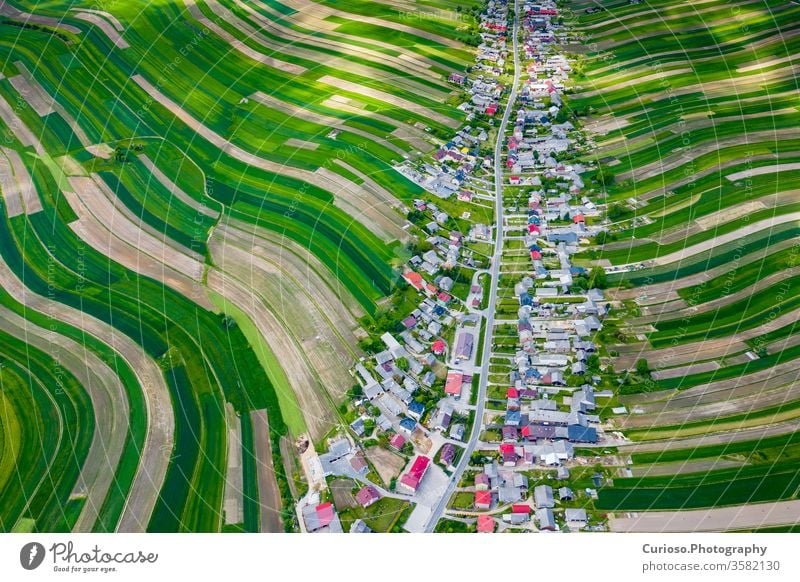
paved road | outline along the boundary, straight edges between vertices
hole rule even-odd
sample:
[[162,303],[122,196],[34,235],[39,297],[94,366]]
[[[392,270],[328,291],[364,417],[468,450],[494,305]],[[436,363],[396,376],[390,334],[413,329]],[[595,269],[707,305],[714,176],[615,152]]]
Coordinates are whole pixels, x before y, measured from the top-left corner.
[[441,498],[432,511],[425,529],[426,532],[433,532],[447,505],[448,501],[468,464],[477,443],[480,433],[488,381],[489,359],[491,349],[492,335],[498,290],[499,275],[504,237],[503,174],[502,152],[506,126],[516,98],[519,80],[518,45],[519,21],[519,0],[515,0],[514,5],[515,17],[512,36],[513,41],[512,46],[514,61],[514,78],[512,86],[497,136],[494,155],[495,177],[496,229],[494,254],[490,271],[492,276],[486,321],[487,331],[485,335],[481,363],[482,372],[480,376],[478,397],[474,422],[469,440],[460,461]]

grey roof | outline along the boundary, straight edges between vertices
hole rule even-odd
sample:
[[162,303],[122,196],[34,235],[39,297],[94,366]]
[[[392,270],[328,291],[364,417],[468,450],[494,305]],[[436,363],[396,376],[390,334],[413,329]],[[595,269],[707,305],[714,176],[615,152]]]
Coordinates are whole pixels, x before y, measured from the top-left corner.
[[565,511],[565,515],[566,521],[571,522],[584,522],[588,521],[586,510],[582,508],[567,508]]
[[511,487],[505,486],[498,489],[498,498],[501,503],[513,503],[521,500],[522,496],[519,487]]
[[534,495],[535,503],[538,508],[551,508],[555,506],[555,504],[552,487],[548,485],[539,485],[534,490]]
[[350,529],[350,533],[372,533],[373,531],[364,521],[360,519],[356,519],[353,523]]
[[333,459],[337,459],[342,457],[349,453],[351,449],[350,442],[346,439],[340,439],[333,442],[329,447],[329,451],[330,455]]
[[542,508],[536,510],[536,517],[539,523],[539,529],[551,528],[555,528],[555,521],[552,510],[549,508]]

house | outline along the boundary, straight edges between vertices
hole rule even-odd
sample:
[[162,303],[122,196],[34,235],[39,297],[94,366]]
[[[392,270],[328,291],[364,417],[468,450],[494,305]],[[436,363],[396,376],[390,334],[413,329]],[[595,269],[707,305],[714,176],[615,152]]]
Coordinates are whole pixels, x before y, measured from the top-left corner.
[[419,421],[424,413],[425,407],[420,401],[412,400],[408,405],[408,415]]
[[500,503],[514,503],[520,501],[522,498],[522,494],[520,488],[506,485],[498,488],[498,499]]
[[398,486],[401,487],[411,493],[415,493],[429,466],[430,460],[428,457],[420,455],[416,457],[416,458],[408,472],[400,479]]
[[373,533],[373,531],[364,521],[360,519],[356,519],[353,523],[350,529],[350,533]]
[[555,504],[552,487],[548,485],[540,485],[534,488],[534,499],[537,508],[553,508]]
[[565,511],[565,517],[566,521],[570,523],[574,523],[585,524],[588,520],[586,510],[582,508],[567,508]]
[[448,81],[457,85],[464,85],[466,79],[465,75],[457,73],[451,73],[448,78]]
[[455,357],[456,360],[469,360],[472,355],[474,338],[472,333],[462,330],[459,334],[456,342]]
[[548,531],[553,531],[556,529],[554,516],[551,508],[541,508],[541,509],[537,509],[536,514],[537,521],[539,522],[539,530]]
[[518,439],[518,431],[517,427],[511,426],[504,426],[502,429],[502,435],[503,441],[508,442],[516,442]]
[[504,466],[515,466],[518,459],[518,455],[516,454],[514,445],[511,443],[502,443],[499,448],[502,458]]
[[484,490],[488,490],[490,486],[490,479],[489,475],[483,472],[476,474],[475,479],[475,487],[476,491]]
[[530,505],[526,504],[512,504],[512,513],[530,515],[532,509]]
[[390,440],[389,443],[391,447],[399,451],[402,448],[406,441],[405,437],[397,432]]
[[422,290],[424,286],[424,283],[421,275],[414,271],[409,271],[403,275],[403,278],[413,287],[418,290]]
[[464,436],[465,428],[464,424],[458,423],[459,424],[452,425],[450,429],[449,434],[450,438],[455,440],[462,441]]
[[377,417],[376,422],[379,428],[385,432],[392,430],[392,422],[383,414],[381,414]]
[[422,385],[427,387],[431,387],[436,380],[435,372],[429,371],[422,376],[421,381]]
[[560,480],[564,480],[569,479],[570,474],[569,470],[565,467],[559,467],[556,474],[556,478]]
[[442,448],[440,454],[440,463],[446,466],[450,466],[455,458],[456,453],[455,446],[450,443],[446,443]]
[[367,473],[369,468],[365,458],[361,451],[357,451],[350,459],[350,464],[354,471],[357,473],[364,475]]
[[343,533],[340,521],[331,503],[327,502],[315,506],[311,505],[303,507],[302,512],[307,532],[311,533],[318,532]]
[[586,443],[595,443],[598,441],[597,430],[593,427],[583,426],[579,424],[572,424],[567,427],[567,439],[573,442]]
[[448,429],[451,421],[452,420],[453,410],[452,406],[443,401],[442,402],[436,412],[430,420],[428,424],[430,428],[439,430],[444,432]]
[[368,485],[359,490],[356,496],[356,501],[364,508],[368,507],[381,499],[381,495],[375,487],[371,485]]
[[445,393],[456,397],[460,397],[463,383],[463,373],[456,371],[449,371],[447,377],[445,387]]
[[442,355],[446,349],[446,345],[444,341],[438,338],[432,345],[431,349],[434,355]]
[[350,424],[350,427],[356,435],[360,437],[365,434],[365,429],[364,418],[360,417]]
[[505,424],[509,426],[519,426],[521,419],[521,414],[519,410],[508,410],[505,416]]
[[476,509],[489,509],[491,505],[491,492],[487,490],[479,490],[475,492],[475,496],[474,505]]
[[413,432],[417,428],[417,423],[414,419],[406,417],[402,419],[399,424],[401,428],[409,433]]
[[488,515],[483,514],[478,516],[477,525],[477,529],[478,533],[494,533],[495,522],[493,518]]
[[559,501],[570,501],[574,499],[574,494],[571,488],[564,486],[565,487],[560,487],[558,491],[559,495]]

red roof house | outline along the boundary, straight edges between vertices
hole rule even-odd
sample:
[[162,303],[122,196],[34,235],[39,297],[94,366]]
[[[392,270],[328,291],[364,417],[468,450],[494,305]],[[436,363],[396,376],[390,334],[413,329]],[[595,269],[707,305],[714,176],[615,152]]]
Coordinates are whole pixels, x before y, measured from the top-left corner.
[[422,276],[418,273],[414,271],[410,271],[403,275],[404,279],[411,285],[418,290],[423,290],[423,281]]
[[514,466],[518,459],[515,448],[513,443],[504,443],[499,446],[500,452],[502,456],[504,466]]
[[365,508],[380,500],[381,496],[377,489],[371,484],[360,489],[356,495],[356,500],[361,506]]
[[450,371],[447,376],[445,388],[445,392],[450,395],[460,396],[463,382],[463,373],[455,371]]
[[474,504],[475,508],[480,509],[489,509],[491,505],[491,492],[487,490],[480,490],[475,492],[475,497]]
[[580,223],[584,223],[585,221],[585,217],[581,214],[577,214],[573,217],[573,221],[575,224]]
[[516,388],[512,387],[509,387],[507,391],[507,398],[519,398],[519,392]]
[[530,505],[524,504],[512,504],[512,513],[525,514],[531,514],[531,509]]
[[420,455],[415,460],[408,472],[400,479],[400,485],[411,491],[412,493],[416,491],[429,465],[430,461],[428,457]]
[[328,525],[334,520],[335,514],[332,504],[329,502],[321,504],[316,507],[316,512],[320,527],[324,527]]
[[446,348],[446,343],[440,339],[435,341],[432,345],[432,351],[435,355],[439,355],[443,354]]
[[530,254],[531,259],[534,260],[541,260],[542,256],[540,252],[538,251],[531,251]]
[[389,442],[390,446],[398,450],[402,448],[406,441],[405,437],[398,433],[391,438]]
[[475,486],[476,490],[485,490],[489,488],[490,484],[490,480],[489,476],[485,473],[478,473],[475,477]]
[[490,515],[478,515],[477,525],[477,529],[478,533],[493,533],[495,525],[494,519]]

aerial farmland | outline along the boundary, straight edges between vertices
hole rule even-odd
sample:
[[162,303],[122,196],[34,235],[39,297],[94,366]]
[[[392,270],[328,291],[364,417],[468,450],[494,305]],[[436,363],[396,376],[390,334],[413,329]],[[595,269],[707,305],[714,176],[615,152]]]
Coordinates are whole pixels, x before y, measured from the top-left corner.
[[778,0],[539,0],[182,0],[135,2],[0,1],[0,533],[366,533],[726,532],[793,531],[799,528],[800,340],[795,329],[800,303],[800,144],[796,55],[800,4]]

